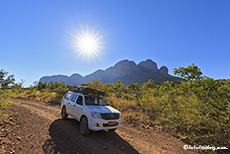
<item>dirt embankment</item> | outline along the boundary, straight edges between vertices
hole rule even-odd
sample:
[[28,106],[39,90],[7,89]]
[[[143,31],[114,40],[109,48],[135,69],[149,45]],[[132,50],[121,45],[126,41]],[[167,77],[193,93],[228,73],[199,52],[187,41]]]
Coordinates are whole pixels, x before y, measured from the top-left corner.
[[165,153],[174,154],[197,153],[197,151],[191,150],[186,151],[183,149],[184,143],[180,140],[166,133],[162,132],[157,133],[141,128],[133,127],[125,123],[124,123],[122,127],[118,128],[116,132],[107,132],[105,131],[93,132],[88,136],[82,136],[79,131],[79,123],[75,120],[71,118],[67,120],[60,120],[60,106],[57,104],[51,104],[29,100],[15,99],[14,98],[11,110],[16,113],[11,119],[13,120],[9,123],[4,123],[0,124],[0,153],[35,153],[58,154],[56,153],[67,154],[88,154],[117,154],[128,153],[133,154],[137,153],[152,154],[158,154]]

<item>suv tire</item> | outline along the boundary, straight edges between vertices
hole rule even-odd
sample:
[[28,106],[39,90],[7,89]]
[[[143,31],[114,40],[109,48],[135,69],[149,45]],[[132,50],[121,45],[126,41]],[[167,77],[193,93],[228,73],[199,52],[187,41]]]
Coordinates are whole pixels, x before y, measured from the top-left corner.
[[85,136],[90,134],[90,131],[88,127],[88,121],[86,117],[84,116],[83,116],[80,121],[80,133]]
[[68,115],[66,112],[66,107],[64,107],[62,108],[61,117],[64,121],[65,120],[67,119]]

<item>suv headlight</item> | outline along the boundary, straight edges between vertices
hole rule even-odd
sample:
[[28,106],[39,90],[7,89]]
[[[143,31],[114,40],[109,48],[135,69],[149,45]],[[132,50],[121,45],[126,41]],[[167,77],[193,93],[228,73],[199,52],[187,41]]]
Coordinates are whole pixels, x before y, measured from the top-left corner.
[[101,119],[101,114],[96,112],[92,113],[91,112],[91,116],[95,118]]

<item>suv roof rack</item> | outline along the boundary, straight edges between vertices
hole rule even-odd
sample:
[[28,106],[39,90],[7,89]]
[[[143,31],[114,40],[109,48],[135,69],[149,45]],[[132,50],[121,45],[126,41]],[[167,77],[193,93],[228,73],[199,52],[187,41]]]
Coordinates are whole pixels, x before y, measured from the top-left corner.
[[104,96],[105,94],[105,92],[103,91],[98,90],[86,87],[87,86],[82,86],[78,87],[76,86],[72,86],[68,89],[71,91],[77,93],[79,93],[87,95],[95,95],[100,96],[100,95]]

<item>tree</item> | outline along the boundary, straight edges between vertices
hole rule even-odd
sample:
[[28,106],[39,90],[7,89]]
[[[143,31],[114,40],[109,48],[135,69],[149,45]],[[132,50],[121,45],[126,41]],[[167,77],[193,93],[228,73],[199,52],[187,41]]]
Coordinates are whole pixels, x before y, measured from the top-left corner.
[[13,84],[15,80],[14,75],[9,75],[8,77],[8,72],[6,72],[2,69],[1,71],[0,69],[0,87],[4,89],[7,88],[11,87],[9,86]]
[[46,83],[42,84],[44,83],[40,81],[38,83],[37,89],[40,90],[47,88],[46,87]]
[[33,84],[34,87],[37,87],[39,82],[38,81],[34,81]]
[[200,80],[204,78],[202,75],[202,73],[200,69],[192,63],[192,65],[190,65],[186,68],[184,67],[174,68],[174,75],[181,76],[179,77],[184,78],[190,81],[191,80]]

